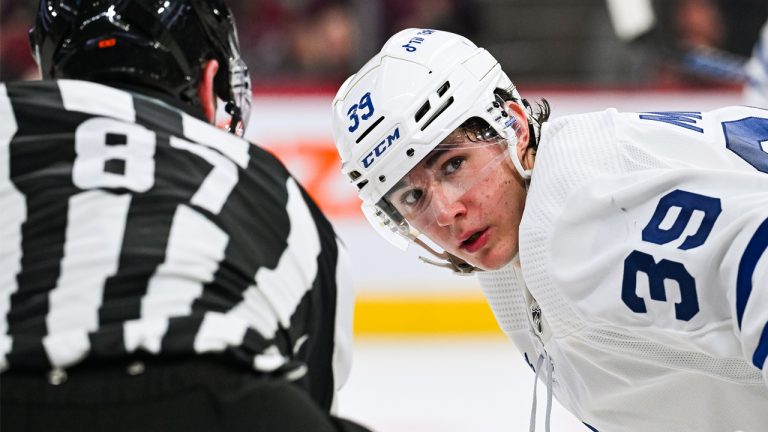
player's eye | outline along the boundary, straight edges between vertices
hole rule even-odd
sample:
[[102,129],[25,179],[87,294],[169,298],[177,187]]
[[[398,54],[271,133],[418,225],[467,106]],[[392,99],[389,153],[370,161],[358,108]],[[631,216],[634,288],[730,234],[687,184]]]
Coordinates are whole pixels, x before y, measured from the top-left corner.
[[453,174],[461,168],[465,161],[465,158],[462,156],[457,156],[452,158],[451,158],[443,164],[442,168],[445,175],[449,175]]
[[401,202],[406,205],[410,206],[414,206],[418,204],[419,200],[423,197],[423,191],[419,189],[411,189],[404,192],[401,196]]

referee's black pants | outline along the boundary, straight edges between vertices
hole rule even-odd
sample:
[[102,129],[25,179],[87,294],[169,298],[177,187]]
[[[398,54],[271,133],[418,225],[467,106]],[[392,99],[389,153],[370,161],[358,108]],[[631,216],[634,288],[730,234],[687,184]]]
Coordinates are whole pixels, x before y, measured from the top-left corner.
[[351,422],[334,417],[318,406],[306,393],[291,382],[259,374],[245,368],[201,358],[181,361],[151,360],[117,362],[107,365],[84,365],[69,369],[63,374],[56,371],[52,373],[8,371],[0,375],[0,431],[5,432],[130,432],[346,432],[366,432],[365,428]]

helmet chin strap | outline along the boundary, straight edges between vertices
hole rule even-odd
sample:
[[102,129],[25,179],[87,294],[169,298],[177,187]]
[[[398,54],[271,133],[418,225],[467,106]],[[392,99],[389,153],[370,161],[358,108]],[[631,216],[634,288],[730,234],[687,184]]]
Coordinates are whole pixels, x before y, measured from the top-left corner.
[[516,134],[512,134],[507,138],[508,148],[508,152],[515,168],[524,181],[529,181],[532,173],[532,169],[527,170],[523,167],[517,151],[518,138]]
[[419,255],[419,259],[424,262],[435,266],[452,270],[455,274],[464,275],[469,275],[476,271],[483,271],[483,270],[470,264],[458,257],[445,251],[441,253],[435,250],[419,238],[415,238],[412,240],[424,249],[444,262],[435,261]]
[[519,140],[517,133],[518,120],[513,116],[511,116],[512,123],[511,127],[511,131],[508,135],[507,140],[507,150],[514,166],[521,178],[527,183],[531,177],[532,169],[527,170],[523,167],[522,162],[518,154],[517,147]]

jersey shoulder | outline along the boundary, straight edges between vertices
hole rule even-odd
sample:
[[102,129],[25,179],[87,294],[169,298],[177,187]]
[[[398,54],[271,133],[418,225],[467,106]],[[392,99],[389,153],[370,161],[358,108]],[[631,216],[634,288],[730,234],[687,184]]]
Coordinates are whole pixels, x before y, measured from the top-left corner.
[[539,229],[547,227],[561,210],[565,202],[572,193],[596,177],[614,174],[623,171],[621,156],[616,143],[616,110],[566,116],[543,125],[533,169],[532,178],[526,204],[521,230],[529,227]]
[[22,128],[26,124],[34,124],[38,130],[43,131],[53,123],[59,123],[65,108],[59,88],[56,81],[15,81],[17,82],[0,83],[0,105],[4,123],[11,119]]
[[[755,170],[749,157],[745,158],[726,146],[728,142],[746,146],[751,133],[765,129],[742,123],[753,121],[768,124],[763,111],[744,107],[729,107],[709,112],[670,112],[620,113],[614,110],[566,117],[544,129],[520,229],[520,257],[533,293],[556,305],[556,310],[576,312],[580,305],[584,307],[579,316],[613,320],[616,310],[633,318],[616,287],[622,285],[621,263],[637,249],[653,256],[641,235],[645,227],[662,223],[653,216],[680,200],[693,200],[705,207],[709,202],[705,196],[719,196],[738,179],[755,182]],[[667,247],[673,252],[664,259],[685,262],[690,272],[694,263],[706,271],[706,252],[714,249],[714,242],[708,242],[707,246],[690,251],[677,249],[678,243]],[[649,258],[640,264],[655,268],[656,262]],[[733,135],[730,142],[727,137],[729,130]]]

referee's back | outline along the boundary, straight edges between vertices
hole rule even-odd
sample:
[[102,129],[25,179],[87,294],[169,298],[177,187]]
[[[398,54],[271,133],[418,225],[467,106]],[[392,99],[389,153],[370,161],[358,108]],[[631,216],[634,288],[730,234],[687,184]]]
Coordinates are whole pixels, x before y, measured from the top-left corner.
[[44,370],[111,361],[139,353],[160,358],[210,354],[264,373],[284,376],[303,384],[320,404],[329,408],[333,397],[334,373],[348,364],[344,350],[349,331],[336,328],[336,322],[350,319],[337,316],[337,302],[351,295],[351,288],[336,278],[344,261],[332,227],[305,192],[270,153],[155,99],[95,83],[71,80],[0,84],[0,297],[0,370]]

